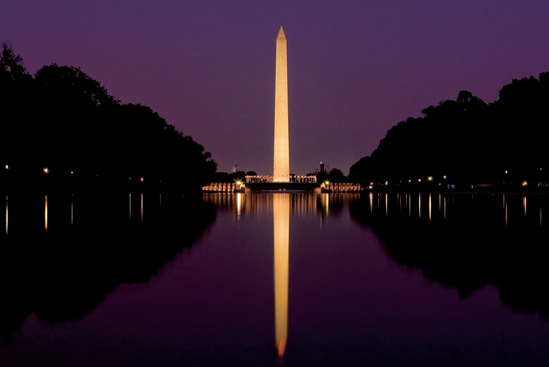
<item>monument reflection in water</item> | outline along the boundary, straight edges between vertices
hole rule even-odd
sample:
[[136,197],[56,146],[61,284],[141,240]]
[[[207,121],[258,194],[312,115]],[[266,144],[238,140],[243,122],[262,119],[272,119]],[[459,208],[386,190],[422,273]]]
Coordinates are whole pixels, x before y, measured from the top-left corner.
[[279,359],[283,358],[286,346],[288,329],[288,294],[289,272],[289,235],[290,197],[286,194],[278,194],[273,196],[273,222],[274,262],[274,276],[275,298],[275,335]]

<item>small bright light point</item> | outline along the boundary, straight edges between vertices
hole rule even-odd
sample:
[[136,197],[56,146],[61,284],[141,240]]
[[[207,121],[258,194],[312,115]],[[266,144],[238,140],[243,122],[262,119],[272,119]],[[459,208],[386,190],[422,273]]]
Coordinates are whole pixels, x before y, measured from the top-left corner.
[[527,186],[528,184],[528,182],[527,181],[523,181],[522,184],[522,186]]
[[47,168],[45,168],[44,167],[43,172],[47,174],[48,172],[49,174],[49,169]]
[[428,178],[428,181],[433,181],[433,177],[432,176],[428,176],[427,180]]
[[443,179],[447,179],[447,176],[445,175],[444,174]]
[[418,182],[421,182],[421,179],[418,179]]
[[144,182],[144,177],[141,177],[140,180],[142,182]]
[[386,187],[388,185],[388,181],[386,181],[385,184]]
[[5,169],[9,169],[9,167],[6,163],[5,168]]
[[71,176],[73,173],[73,171],[71,171]]
[[509,173],[507,172],[509,171],[505,170],[505,174]]

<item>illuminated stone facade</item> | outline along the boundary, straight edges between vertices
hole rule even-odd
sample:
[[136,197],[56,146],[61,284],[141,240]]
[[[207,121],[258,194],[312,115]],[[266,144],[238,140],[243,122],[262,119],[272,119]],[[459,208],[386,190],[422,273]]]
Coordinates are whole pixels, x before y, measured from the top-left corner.
[[275,118],[274,141],[274,154],[273,177],[274,182],[290,182],[289,153],[289,136],[288,113],[288,93],[287,70],[287,44],[284,32],[281,26],[277,39],[276,46],[276,67],[275,90]]

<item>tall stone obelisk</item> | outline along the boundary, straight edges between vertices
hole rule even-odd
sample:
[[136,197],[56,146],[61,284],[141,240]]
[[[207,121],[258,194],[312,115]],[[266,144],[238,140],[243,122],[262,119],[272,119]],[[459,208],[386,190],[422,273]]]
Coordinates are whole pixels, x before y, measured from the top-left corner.
[[277,37],[276,50],[276,67],[275,90],[275,118],[274,141],[274,155],[273,178],[273,182],[289,182],[290,175],[289,162],[289,136],[288,113],[288,94],[287,71],[287,44],[284,32],[281,26]]

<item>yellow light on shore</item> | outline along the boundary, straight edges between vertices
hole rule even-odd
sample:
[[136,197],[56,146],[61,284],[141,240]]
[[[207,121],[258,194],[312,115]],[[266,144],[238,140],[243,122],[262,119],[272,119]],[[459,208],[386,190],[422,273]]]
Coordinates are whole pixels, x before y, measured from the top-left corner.
[[447,179],[447,176],[445,175],[444,174],[443,179]]
[[427,177],[428,181],[433,181],[433,177],[431,176],[429,176]]
[[9,169],[9,167],[7,163],[5,166],[5,169]]

